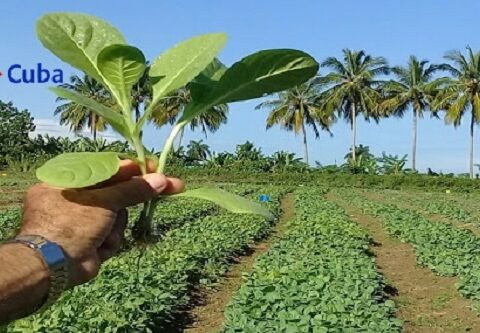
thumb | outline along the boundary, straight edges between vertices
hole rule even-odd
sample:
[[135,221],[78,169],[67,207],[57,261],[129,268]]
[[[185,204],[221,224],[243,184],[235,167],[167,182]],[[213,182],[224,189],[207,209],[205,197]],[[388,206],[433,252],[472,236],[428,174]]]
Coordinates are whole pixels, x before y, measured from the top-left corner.
[[93,195],[98,198],[111,209],[117,211],[124,208],[148,201],[156,197],[165,190],[168,185],[167,179],[163,174],[153,173],[137,177],[134,177],[127,181],[117,183],[111,186],[98,189],[91,190]]

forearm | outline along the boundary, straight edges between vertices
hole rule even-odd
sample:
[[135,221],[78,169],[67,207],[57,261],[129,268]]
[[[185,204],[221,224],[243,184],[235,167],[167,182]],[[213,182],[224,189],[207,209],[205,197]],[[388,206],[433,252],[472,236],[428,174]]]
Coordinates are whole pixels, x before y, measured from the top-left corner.
[[28,315],[35,311],[43,302],[47,296],[49,285],[49,276],[48,269],[40,256],[36,251],[21,244],[8,244],[4,245],[0,245],[0,324],[4,324]]

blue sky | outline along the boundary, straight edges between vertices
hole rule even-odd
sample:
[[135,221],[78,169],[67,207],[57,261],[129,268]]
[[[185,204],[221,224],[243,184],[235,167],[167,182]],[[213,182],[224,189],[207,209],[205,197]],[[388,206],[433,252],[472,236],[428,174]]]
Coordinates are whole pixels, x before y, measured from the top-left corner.
[[[53,11],[72,11],[89,13],[102,17],[120,29],[130,43],[144,50],[149,60],[177,42],[197,34],[222,31],[228,34],[230,40],[220,56],[221,60],[229,65],[249,53],[268,48],[298,48],[310,53],[319,61],[328,56],[340,56],[341,48],[363,49],[373,55],[384,55],[392,65],[404,64],[410,54],[436,62],[441,61],[446,50],[463,49],[467,45],[480,50],[480,40],[476,26],[480,9],[478,0],[392,0],[338,1],[313,0],[303,1],[272,0],[212,1],[185,0],[157,1],[146,0],[126,1],[122,0],[82,1],[48,0],[2,0],[0,7],[0,34],[2,41],[0,48],[0,71],[6,71],[10,65],[19,63],[25,68],[33,68],[40,62],[50,69],[61,68],[67,76],[74,71],[45,50],[37,40],[34,31],[35,20],[43,14]],[[266,111],[254,111],[257,101],[232,104],[229,123],[205,141],[216,151],[233,150],[236,144],[249,140],[254,141],[266,154],[279,150],[287,150],[302,154],[301,137],[278,129],[265,130]],[[427,115],[419,124],[418,166],[423,171],[429,166],[436,170],[464,172],[468,169],[468,126],[466,122],[457,129],[444,125],[443,120],[432,119]],[[387,119],[379,124],[360,122],[357,142],[370,146],[374,153],[380,155],[382,151],[398,155],[408,154],[411,149],[411,114],[402,119]],[[58,122],[53,116],[55,105],[54,96],[47,90],[48,84],[12,84],[4,77],[0,77],[0,100],[12,101],[20,108],[26,108],[44,124]],[[333,137],[323,133],[317,141],[309,131],[311,160],[326,164],[341,163],[350,143],[349,126],[340,119],[332,128]],[[148,145],[159,149],[163,144],[168,128],[157,130],[149,127],[145,138]],[[203,138],[200,133],[186,132],[186,140]]]

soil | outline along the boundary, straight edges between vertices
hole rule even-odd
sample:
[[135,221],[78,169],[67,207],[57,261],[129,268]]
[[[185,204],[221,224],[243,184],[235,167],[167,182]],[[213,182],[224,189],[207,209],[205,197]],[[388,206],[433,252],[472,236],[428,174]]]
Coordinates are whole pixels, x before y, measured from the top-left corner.
[[198,296],[199,304],[189,311],[189,316],[192,320],[185,329],[178,332],[199,333],[205,333],[218,332],[222,327],[224,319],[224,311],[232,296],[240,287],[244,281],[243,274],[252,270],[256,258],[267,252],[271,245],[277,241],[287,229],[288,223],[294,216],[294,194],[288,194],[281,200],[282,215],[279,221],[273,228],[271,232],[267,238],[251,247],[250,251],[244,256],[237,258],[224,277],[218,283],[217,287],[213,290],[201,290]]
[[464,299],[455,289],[456,278],[436,276],[428,269],[417,266],[413,249],[410,245],[403,243],[388,236],[384,230],[380,221],[373,217],[363,214],[361,210],[350,204],[334,193],[328,193],[327,198],[341,206],[351,218],[365,228],[374,240],[371,250],[375,257],[377,266],[390,286],[387,291],[395,302],[398,308],[397,317],[404,321],[405,333],[428,333],[445,332],[449,333],[470,332],[480,332],[480,318],[470,308],[473,304],[468,300]]

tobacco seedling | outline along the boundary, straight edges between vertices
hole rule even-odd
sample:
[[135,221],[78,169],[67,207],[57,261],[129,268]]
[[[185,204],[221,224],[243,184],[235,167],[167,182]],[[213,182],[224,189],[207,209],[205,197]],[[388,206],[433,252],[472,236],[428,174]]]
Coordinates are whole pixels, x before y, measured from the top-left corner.
[[[318,63],[310,56],[302,51],[290,49],[273,49],[256,52],[234,63],[229,69],[215,58],[227,42],[226,34],[215,33],[198,36],[179,43],[156,58],[149,67],[142,51],[128,44],[120,32],[105,21],[89,15],[70,13],[52,13],[44,16],[37,22],[37,34],[43,45],[62,60],[97,80],[108,89],[116,102],[116,106],[111,108],[76,92],[58,87],[50,88],[56,95],[88,108],[107,121],[112,128],[127,140],[136,152],[135,160],[140,165],[142,172],[146,174],[146,151],[141,139],[142,128],[150,119],[155,106],[164,98],[179,88],[187,86],[193,99],[186,106],[183,113],[172,129],[158,160],[157,172],[163,173],[176,136],[191,120],[206,112],[211,112],[216,105],[252,99],[293,87],[306,81],[318,72]],[[106,180],[117,173],[122,155],[106,151],[105,153],[70,153],[60,155],[48,161],[37,170],[37,177],[49,185],[62,188],[84,188]],[[186,191],[178,196],[189,196],[209,200],[233,212],[259,214],[269,218],[274,217],[267,209],[258,204],[216,188],[209,187]],[[138,120],[134,120],[132,102],[132,87],[147,73],[152,90],[152,96]],[[145,204],[140,218],[134,228],[138,239],[149,237],[154,210],[159,198]]]

